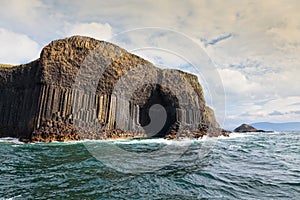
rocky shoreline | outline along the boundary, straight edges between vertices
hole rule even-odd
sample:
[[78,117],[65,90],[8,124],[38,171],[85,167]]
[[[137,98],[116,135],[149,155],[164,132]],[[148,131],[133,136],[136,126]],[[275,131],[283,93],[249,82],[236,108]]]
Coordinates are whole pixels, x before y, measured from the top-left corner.
[[93,140],[121,139],[129,138],[146,137],[146,135],[141,133],[137,133],[133,134],[134,133],[125,132],[119,129],[106,130],[99,128],[95,130],[87,130],[81,129],[75,126],[71,123],[67,123],[62,121],[50,121],[50,120],[38,129],[33,131],[33,132],[29,138],[20,138],[20,141],[28,143],[28,142],[32,143],[39,142],[51,142],[56,141],[61,142],[78,141],[86,139]]
[[[20,138],[20,141],[27,143],[44,142],[55,142],[53,141],[61,142],[78,141],[86,139],[93,140],[102,140],[121,139],[142,138],[146,138],[149,136],[144,133],[135,133],[125,132],[119,129],[113,129],[109,130],[100,128],[91,130],[86,130],[77,127],[73,125],[73,123],[61,121],[53,121],[49,120],[38,129],[33,131],[33,132],[29,138]],[[213,130],[215,131],[210,132],[206,130],[202,130],[202,131],[198,129],[193,131],[185,129],[180,131],[172,130],[166,134],[164,138],[169,140],[189,138],[192,139],[199,139],[206,135],[207,136],[212,137],[223,136],[228,137],[231,132],[223,129]]]

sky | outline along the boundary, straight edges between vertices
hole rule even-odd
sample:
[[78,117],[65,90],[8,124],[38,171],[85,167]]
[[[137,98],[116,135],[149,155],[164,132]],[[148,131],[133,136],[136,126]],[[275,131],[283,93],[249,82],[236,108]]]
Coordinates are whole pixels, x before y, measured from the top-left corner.
[[[153,27],[158,27],[185,35],[198,45],[212,62],[217,71],[224,89],[224,113],[218,103],[206,102],[215,109],[215,113],[221,125],[226,128],[233,128],[242,123],[263,122],[261,121],[277,122],[300,121],[300,19],[300,2],[296,0],[276,1],[269,0],[261,1],[243,1],[229,0],[225,1],[207,0],[197,0],[193,1],[177,0],[150,1],[146,0],[119,1],[89,0],[84,1],[76,0],[71,1],[63,0],[52,1],[42,0],[0,0],[0,63],[20,64],[28,62],[38,58],[42,48],[53,40],[68,37],[74,35],[84,35],[107,41],[119,34],[131,30]],[[163,57],[156,51],[136,52],[154,63],[174,68],[178,68],[195,73],[188,65],[169,55]],[[149,34],[147,40],[143,40],[142,36],[137,34],[122,47],[126,49],[131,47],[132,43],[143,42],[145,46],[152,46],[155,40],[162,44],[167,43],[171,46],[180,42],[157,34]],[[209,98],[209,91],[204,88],[205,95]],[[203,78],[198,74],[200,81],[205,79],[205,73]]]

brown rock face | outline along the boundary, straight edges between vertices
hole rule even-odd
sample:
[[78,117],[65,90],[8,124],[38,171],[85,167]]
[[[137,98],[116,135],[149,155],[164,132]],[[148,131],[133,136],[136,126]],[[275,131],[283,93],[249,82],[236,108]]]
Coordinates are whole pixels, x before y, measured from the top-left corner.
[[[202,88],[195,75],[176,70],[162,70],[149,62],[113,44],[86,37],[74,36],[66,39],[53,41],[43,49],[39,59],[28,64],[12,67],[0,67],[0,137],[18,137],[28,141],[60,141],[77,140],[85,138],[96,139],[149,136],[175,138],[178,132],[184,132],[187,137],[198,137],[210,133],[215,136],[221,134],[219,126],[211,109],[206,106]],[[164,108],[165,122],[159,130],[154,130],[148,125],[160,117],[160,108]],[[86,126],[97,122],[97,126]]]

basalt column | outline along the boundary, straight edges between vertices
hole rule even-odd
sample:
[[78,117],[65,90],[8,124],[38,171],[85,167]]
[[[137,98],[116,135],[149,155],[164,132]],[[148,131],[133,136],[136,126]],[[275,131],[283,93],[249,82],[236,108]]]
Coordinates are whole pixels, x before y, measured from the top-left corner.
[[[137,133],[143,131],[147,133],[152,120],[161,119],[161,108],[166,112],[166,118],[162,127],[152,136],[159,137],[164,137],[167,132],[181,128],[193,131],[197,129],[206,130],[219,127],[212,110],[206,106],[202,88],[198,81],[197,76],[175,69],[169,70],[158,68],[148,61],[131,53],[113,44],[87,37],[75,36],[53,41],[42,50],[40,58],[30,63],[9,68],[0,65],[0,137],[8,137],[31,138],[33,131],[38,130],[42,133],[46,129],[60,135],[60,139],[70,129],[75,133],[77,119],[84,124],[97,122],[103,130],[120,130],[126,132]],[[79,73],[83,66],[92,68],[80,82],[86,84],[91,80],[98,83],[96,91],[78,91],[74,90]],[[121,91],[132,91],[132,96],[124,99],[113,92],[118,86]],[[101,76],[94,81],[93,75],[101,72]],[[119,85],[120,80],[127,75],[127,81]],[[152,80],[151,84],[141,82],[145,80]],[[75,108],[80,108],[77,113],[73,113]],[[137,73],[131,73],[138,68]],[[129,90],[134,88],[136,91]],[[150,119],[152,114],[154,118]]]

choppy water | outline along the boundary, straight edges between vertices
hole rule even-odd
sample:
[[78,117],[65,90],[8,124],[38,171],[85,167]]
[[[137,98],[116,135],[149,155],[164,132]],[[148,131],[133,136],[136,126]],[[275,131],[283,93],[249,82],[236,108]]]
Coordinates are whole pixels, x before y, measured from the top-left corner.
[[[300,132],[289,132],[232,134],[231,138],[220,138],[214,143],[209,143],[205,141],[188,141],[178,142],[159,139],[94,142],[89,141],[73,143],[23,144],[8,138],[0,140],[0,199],[132,199],[300,199]],[[153,152],[160,156],[167,158],[177,153],[166,151],[164,147],[173,146],[177,147],[177,151],[185,150],[180,158],[164,167],[151,171],[151,162],[146,159],[135,159],[125,158],[129,162],[134,162],[139,167],[148,166],[148,172],[138,173],[137,169],[127,172],[121,172],[106,165],[108,160],[100,161],[93,157],[86,147],[102,150],[108,157],[115,154],[103,144],[115,144],[125,151],[137,154]],[[127,163],[122,160],[120,164]]]

